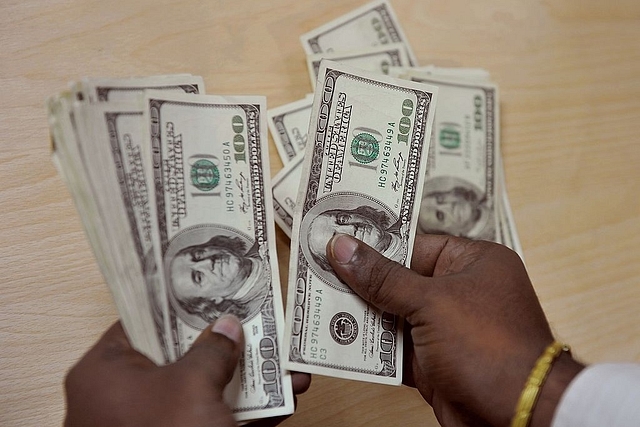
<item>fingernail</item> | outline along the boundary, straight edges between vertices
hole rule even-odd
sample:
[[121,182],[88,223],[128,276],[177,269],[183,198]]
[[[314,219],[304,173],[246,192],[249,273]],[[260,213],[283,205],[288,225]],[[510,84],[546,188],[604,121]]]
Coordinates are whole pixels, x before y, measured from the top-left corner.
[[346,264],[352,259],[356,249],[357,249],[358,243],[355,238],[345,234],[338,234],[332,238],[330,245],[331,254],[336,261],[341,264]]
[[213,333],[221,334],[225,336],[233,341],[237,343],[241,342],[243,333],[241,324],[239,320],[236,316],[229,314],[225,314],[219,318],[214,324],[211,329]]

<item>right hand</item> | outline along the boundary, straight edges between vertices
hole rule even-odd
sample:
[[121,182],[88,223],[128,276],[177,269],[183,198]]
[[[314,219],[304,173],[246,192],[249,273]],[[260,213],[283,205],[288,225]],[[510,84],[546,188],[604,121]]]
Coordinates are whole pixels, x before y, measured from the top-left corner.
[[[554,338],[521,259],[514,252],[502,245],[447,236],[421,235],[416,236],[411,270],[386,258],[364,243],[347,235],[335,235],[327,245],[327,256],[337,275],[364,299],[380,309],[405,317],[408,324],[405,334],[405,383],[416,386],[424,398],[431,404],[440,423],[445,426],[508,426],[524,384],[537,359]],[[546,383],[534,412],[531,426],[548,425],[563,390],[582,367],[564,352],[556,362]]]

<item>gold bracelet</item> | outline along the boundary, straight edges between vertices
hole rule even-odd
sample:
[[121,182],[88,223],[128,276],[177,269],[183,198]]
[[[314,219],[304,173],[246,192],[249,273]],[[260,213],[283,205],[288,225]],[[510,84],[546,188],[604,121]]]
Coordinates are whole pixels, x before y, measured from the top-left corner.
[[524,387],[516,406],[515,414],[511,423],[511,427],[527,427],[531,419],[533,409],[536,403],[543,385],[551,369],[553,363],[562,351],[570,352],[570,347],[564,344],[555,341],[549,345],[538,359],[527,379]]

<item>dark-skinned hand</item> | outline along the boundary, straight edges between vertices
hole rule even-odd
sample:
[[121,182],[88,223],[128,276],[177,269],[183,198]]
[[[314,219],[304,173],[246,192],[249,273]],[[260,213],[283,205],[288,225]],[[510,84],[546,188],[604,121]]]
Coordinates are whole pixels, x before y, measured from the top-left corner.
[[[159,367],[146,357],[132,349],[120,323],[116,322],[71,370],[66,379],[67,414],[64,427],[117,427],[135,426],[175,427],[236,426],[231,410],[223,400],[223,390],[232,377],[243,348],[243,333],[241,323],[234,316],[223,316],[210,327],[204,330],[184,357],[170,365]],[[303,393],[310,385],[310,375],[294,373],[292,377],[295,394]],[[287,417],[278,417],[258,421],[249,425],[257,427],[275,426]]]
[[[339,234],[330,239],[326,249],[329,261],[339,277],[364,299],[380,309],[404,317],[408,324],[405,334],[405,383],[416,387],[432,407],[440,423],[445,427],[468,426],[509,426],[516,404],[527,378],[537,359],[554,338],[524,266],[518,255],[503,245],[448,236],[417,235],[410,269],[386,258],[368,246],[350,236]],[[583,367],[564,352],[555,362],[534,409],[531,427],[549,426],[558,401],[569,382]]]

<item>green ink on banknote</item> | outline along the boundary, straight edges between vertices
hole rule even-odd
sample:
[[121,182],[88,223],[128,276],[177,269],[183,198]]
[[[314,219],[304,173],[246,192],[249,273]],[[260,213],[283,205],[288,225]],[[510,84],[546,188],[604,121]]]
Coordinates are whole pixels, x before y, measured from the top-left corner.
[[459,148],[461,140],[460,137],[460,126],[454,123],[441,123],[442,128],[439,133],[439,142],[442,147],[448,149],[455,149]]
[[209,160],[201,159],[195,162],[191,167],[190,175],[192,184],[201,191],[212,191],[218,184],[220,179],[220,175],[218,167],[214,163]]
[[368,133],[359,133],[353,140],[351,146],[351,153],[353,156],[359,163],[366,164],[370,163],[378,158],[380,149],[379,144],[375,137]]

